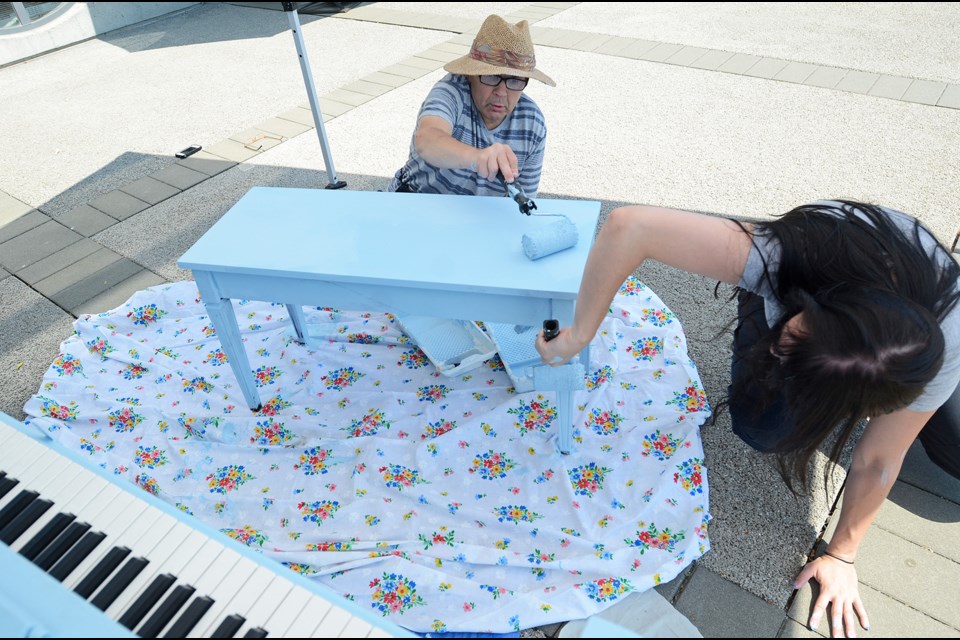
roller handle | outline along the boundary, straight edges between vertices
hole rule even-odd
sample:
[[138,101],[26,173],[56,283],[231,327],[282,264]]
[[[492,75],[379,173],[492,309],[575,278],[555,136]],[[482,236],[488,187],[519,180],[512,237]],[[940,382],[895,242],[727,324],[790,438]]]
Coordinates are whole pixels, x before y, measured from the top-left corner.
[[559,335],[559,322],[554,319],[548,319],[543,321],[543,332],[544,340],[548,342]]
[[521,188],[514,182],[507,183],[502,173],[498,171],[497,178],[503,186],[508,196],[518,204],[520,212],[527,215],[531,215],[531,211],[537,208],[536,204],[532,199],[528,198]]

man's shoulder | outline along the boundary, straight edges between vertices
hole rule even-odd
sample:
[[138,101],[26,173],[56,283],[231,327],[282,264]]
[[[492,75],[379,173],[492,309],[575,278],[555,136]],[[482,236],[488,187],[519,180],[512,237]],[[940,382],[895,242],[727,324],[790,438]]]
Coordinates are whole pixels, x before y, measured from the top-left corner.
[[437,81],[433,86],[433,90],[441,89],[447,91],[454,91],[459,94],[469,93],[469,84],[465,76],[452,74],[448,73]]
[[450,104],[465,103],[469,96],[469,84],[457,80],[463,76],[453,76],[449,74],[436,82],[431,89],[427,97],[426,102],[435,101],[442,101]]
[[425,115],[439,115],[452,122],[458,117],[468,103],[469,94],[465,93],[461,85],[455,81],[448,75],[436,82],[431,89],[421,106],[419,118]]
[[537,112],[541,112],[539,105],[535,101],[532,97],[525,93],[522,93],[520,97],[517,104],[518,108],[521,107],[534,110]]
[[527,95],[523,94],[518,101],[516,106],[510,117],[515,121],[520,122],[524,122],[527,127],[532,127],[546,129],[546,122],[545,117],[542,111],[535,101]]

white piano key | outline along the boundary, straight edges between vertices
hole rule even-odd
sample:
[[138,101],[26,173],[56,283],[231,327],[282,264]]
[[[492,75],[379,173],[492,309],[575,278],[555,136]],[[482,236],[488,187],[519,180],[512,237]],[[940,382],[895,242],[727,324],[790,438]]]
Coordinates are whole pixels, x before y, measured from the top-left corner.
[[94,486],[94,478],[89,475],[85,476],[80,468],[66,470],[62,478],[64,482],[41,493],[41,497],[54,503],[48,510],[10,546],[14,550],[18,552],[32,539],[54,518],[61,513],[72,513],[73,503],[86,493],[88,488]]
[[314,631],[330,609],[330,603],[310,598],[307,602],[295,616],[293,620],[283,633],[284,637],[296,637],[305,638],[312,637]]
[[[11,444],[32,460],[32,464],[23,467],[25,458],[19,463],[6,464],[11,458],[3,459],[10,451],[0,451],[0,468],[7,472],[9,476],[17,478],[20,482],[0,502],[0,509],[22,489],[33,489],[33,485],[37,482],[45,482],[46,475],[54,476],[57,474],[47,474],[47,470],[55,465],[66,467],[82,469],[82,467],[14,429],[3,429],[14,434]],[[89,476],[95,477],[99,480],[98,485],[103,490],[111,484],[88,471]]]
[[238,560],[231,569],[216,586],[210,589],[203,589],[203,595],[207,595],[213,599],[214,603],[188,634],[188,637],[203,637],[202,632],[208,628],[214,621],[218,622],[233,611],[227,611],[227,606],[241,590],[255,585],[247,585],[259,565],[251,559],[235,554]]
[[[176,575],[177,579],[171,590],[181,585],[193,587],[196,591],[184,605],[167,623],[156,637],[161,637],[186,608],[191,600],[205,594],[196,586],[200,581],[210,582],[203,577],[209,575],[222,577],[230,568],[223,565],[229,563],[231,559],[221,554],[222,546],[208,538],[198,551]],[[148,619],[150,614],[143,619]]]
[[[15,432],[13,436],[4,445],[0,451],[0,467],[9,474],[22,472],[29,467],[30,463],[39,458],[49,454],[49,449],[38,441],[19,432]],[[48,456],[51,460],[56,459],[52,456]]]
[[70,503],[63,504],[69,507],[69,512],[76,516],[74,523],[86,523],[90,525],[90,530],[97,530],[91,521],[103,510],[103,504],[119,497],[123,491],[107,482],[99,483],[95,481],[88,485],[89,493],[78,494]]
[[[42,476],[40,484],[29,487],[16,486],[9,493],[14,494],[19,493],[21,488],[26,488],[39,493],[39,499],[54,502],[51,496],[60,489],[71,481],[76,482],[79,475],[79,469],[68,468],[61,468],[59,473]],[[45,522],[56,514],[57,506],[55,502],[29,527],[24,531],[14,543],[22,541],[25,536],[33,537],[34,533],[43,527],[43,525],[37,526],[40,522]]]
[[272,637],[288,637],[287,631],[310,600],[314,594],[295,584],[276,612],[270,618],[264,626]]
[[145,503],[137,501],[130,508],[127,514],[116,520],[106,527],[99,529],[108,536],[97,548],[86,561],[73,572],[70,577],[77,576],[81,578],[91,569],[114,547],[128,547],[131,551],[124,560],[104,581],[90,597],[95,596],[103,586],[107,584],[116,572],[129,559],[144,556],[143,551],[150,551],[144,548],[143,540],[159,519],[159,514],[148,509]]
[[319,629],[319,637],[328,638],[338,638],[352,616],[341,608],[333,605],[327,600],[317,598],[315,594],[311,593],[306,605],[297,614],[291,625],[283,630],[282,634],[287,637],[294,638],[306,638],[317,637]]
[[93,474],[78,465],[72,465],[80,470],[80,479],[62,488],[58,487],[52,489],[56,496],[56,500],[60,503],[65,512],[76,513],[81,508],[85,507],[88,501],[104,494],[115,485],[97,474]]
[[151,562],[130,583],[104,611],[105,615],[114,620],[118,620],[157,576],[163,573],[161,565],[165,559],[159,557],[159,552],[156,551],[159,541],[172,531],[176,523],[172,518],[165,518],[166,514],[158,513],[150,513],[150,522],[145,532],[130,550],[130,558],[141,557],[146,558]]
[[138,509],[133,495],[122,493],[103,508],[101,512],[94,517],[95,523],[91,523],[91,531],[98,531],[104,533],[106,537],[63,581],[63,586],[72,590],[114,545],[113,540],[137,518],[142,513],[143,508]]
[[238,638],[242,637],[251,629],[259,627],[270,630],[267,625],[269,621],[277,612],[293,589],[293,584],[280,575],[276,575],[261,596],[245,614],[246,621],[234,636]]
[[340,637],[349,638],[360,638],[367,637],[374,628],[371,624],[358,617],[352,617],[348,623],[340,633]]
[[[12,428],[0,430],[0,453],[7,448],[7,442],[12,440],[14,437],[24,435],[17,430]],[[25,425],[25,428],[32,428]],[[2,458],[1,454],[0,458]]]
[[236,558],[231,558],[223,554],[223,546],[218,541],[208,538],[203,546],[178,574],[178,583],[187,584],[195,586],[210,572],[216,572],[218,579],[222,578],[232,565],[224,567],[224,563],[236,562]]
[[108,482],[104,482],[97,492],[86,500],[87,496],[85,496],[71,507],[78,507],[70,510],[76,517],[73,523],[85,523],[90,525],[89,531],[96,531],[98,527],[94,524],[96,521],[96,516],[101,513],[106,505],[120,498],[124,492],[118,487]]
[[50,488],[62,485],[65,481],[63,477],[65,474],[73,476],[79,473],[83,469],[76,465],[66,465],[47,453],[43,457],[49,460],[49,464],[41,469],[29,480],[30,488],[41,494],[41,497],[45,497]]
[[69,494],[58,504],[54,504],[54,509],[72,514],[76,517],[74,522],[90,522],[84,519],[96,515],[101,509],[100,502],[113,499],[120,494],[120,490],[110,483],[97,476],[89,476],[84,480],[90,480],[82,485],[83,490],[71,496]]
[[213,540],[209,540],[196,556],[179,575],[179,583],[190,585],[196,589],[196,596],[207,595],[217,587],[230,572],[237,563],[240,558],[234,554],[226,553],[222,546]]
[[[202,620],[188,637],[211,637],[212,634],[226,617],[235,614],[247,618],[250,611],[268,588],[276,575],[274,571],[252,561],[248,561],[254,565],[253,573],[239,586],[234,595],[217,600],[216,612],[211,612],[209,619]],[[242,570],[239,564],[235,571]],[[229,575],[226,581],[230,580]]]
[[[143,545],[142,540],[159,519],[159,514],[149,509],[147,504],[135,500],[135,504],[130,507],[129,512],[138,514],[131,519],[128,525],[120,531],[119,527],[115,535],[111,530],[104,530],[110,537],[109,539],[114,546],[126,546],[131,549],[132,554],[136,553],[142,549]],[[123,523],[119,520],[117,526]]]
[[[240,564],[241,556],[233,551],[224,547],[217,540],[217,544],[220,548],[215,559],[208,567],[204,568],[200,575],[184,583],[192,586],[197,590],[181,611],[185,611],[197,598],[210,597],[213,601],[211,609],[216,608],[218,598],[229,598],[236,589],[236,584],[226,586],[225,582],[232,577],[241,581],[252,571],[252,566],[248,572],[241,571],[238,575],[234,576],[234,571]],[[197,623],[194,628],[202,622],[202,617]],[[211,614],[210,609],[203,615]]]
[[70,495],[80,486],[85,486],[93,479],[91,475],[84,473],[84,468],[71,464],[69,465],[62,465],[59,473],[43,476],[34,486],[43,498],[53,501],[60,499],[65,495]]
[[[327,601],[331,605],[311,635],[314,637],[343,637],[345,628],[355,616],[341,607]],[[319,599],[316,595],[314,599]]]
[[14,429],[4,430],[4,433],[7,437],[0,448],[0,461],[7,466],[14,465],[19,458],[31,452],[37,451],[30,444],[42,446],[34,439]]
[[[39,477],[39,473],[53,464],[69,467],[84,468],[49,448],[46,444],[29,437],[15,429],[2,425],[1,433],[10,436],[9,441],[0,447],[0,470],[4,471],[10,476],[22,480],[17,474],[23,475],[28,474],[31,479]],[[42,462],[43,467],[38,467],[37,462]]]
[[[209,538],[194,530],[185,523],[177,522],[154,548],[148,557],[157,559],[151,562],[153,574],[149,579],[166,572],[177,578],[192,562],[196,561],[208,542]],[[146,623],[164,600],[182,581],[178,579],[162,597],[151,607],[135,627],[139,627]],[[123,612],[117,614],[115,619],[119,619]],[[135,602],[138,593],[130,600]],[[125,591],[130,592],[134,584]],[[138,589],[139,593],[145,589]],[[122,611],[126,610],[125,606]]]
[[31,446],[31,452],[27,454],[21,459],[8,466],[0,466],[7,473],[9,477],[17,479],[19,483],[0,499],[0,511],[23,490],[31,488],[32,483],[39,478],[43,477],[56,463],[56,459],[48,455],[44,456],[44,451],[34,450]]
[[105,611],[106,615],[112,619],[117,620],[131,607],[157,576],[167,573],[177,576],[202,547],[207,540],[206,536],[199,531],[191,530],[185,525],[174,531],[174,522],[171,518],[159,528],[162,533],[165,544],[157,544],[159,539],[140,545],[136,553],[149,559],[150,563]]

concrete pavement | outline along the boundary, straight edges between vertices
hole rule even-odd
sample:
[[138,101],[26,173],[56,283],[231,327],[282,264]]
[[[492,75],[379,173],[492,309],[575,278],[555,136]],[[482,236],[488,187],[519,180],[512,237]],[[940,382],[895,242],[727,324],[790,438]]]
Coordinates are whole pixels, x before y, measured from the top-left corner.
[[[418,107],[446,61],[464,53],[482,19],[491,12],[533,23],[539,66],[558,82],[556,89],[532,82],[527,90],[546,112],[550,134],[540,196],[600,199],[605,213],[622,204],[651,203],[756,220],[821,197],[852,197],[886,204],[917,215],[948,245],[956,232],[960,199],[954,185],[960,169],[960,45],[958,5],[809,3],[782,5],[643,3],[367,3],[329,18],[300,17],[338,177],[352,189],[381,189],[404,160]],[[77,315],[112,309],[143,287],[192,277],[175,266],[179,256],[251,186],[323,187],[328,181],[285,13],[224,3],[200,3],[0,70],[4,120],[12,134],[0,162],[0,409],[18,419]],[[766,459],[739,442],[724,418],[703,433],[710,476],[712,550],[679,578],[657,589],[707,637],[816,636],[804,627],[811,589],[791,590],[791,579],[834,522],[843,473],[833,469],[830,491],[816,483],[810,499],[793,499]],[[960,482],[939,472],[916,447],[862,547],[857,568],[872,624],[868,637],[960,636],[960,551]],[[733,306],[713,297],[713,282],[650,264],[639,274],[681,318],[710,398],[720,399],[728,381],[729,337],[715,337],[733,316]],[[183,161],[172,155],[192,143],[205,150]]]

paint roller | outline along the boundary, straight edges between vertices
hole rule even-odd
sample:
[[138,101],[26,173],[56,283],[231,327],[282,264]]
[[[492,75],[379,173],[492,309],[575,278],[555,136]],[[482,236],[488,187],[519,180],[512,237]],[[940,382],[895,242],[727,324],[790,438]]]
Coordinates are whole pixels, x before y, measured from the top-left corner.
[[[506,182],[502,173],[498,173],[498,178],[506,191],[507,195],[517,203],[521,213],[538,219],[536,228],[522,235],[522,245],[524,253],[530,260],[536,260],[574,246],[578,240],[578,232],[575,224],[567,217],[561,214],[532,214],[531,211],[537,208],[536,203],[526,195],[520,186],[515,182]],[[556,218],[547,222],[547,218]]]
[[522,236],[522,243],[524,254],[531,260],[536,260],[574,246],[578,240],[577,226],[566,216],[559,214],[537,214],[537,218],[553,217],[557,219],[526,233]]

